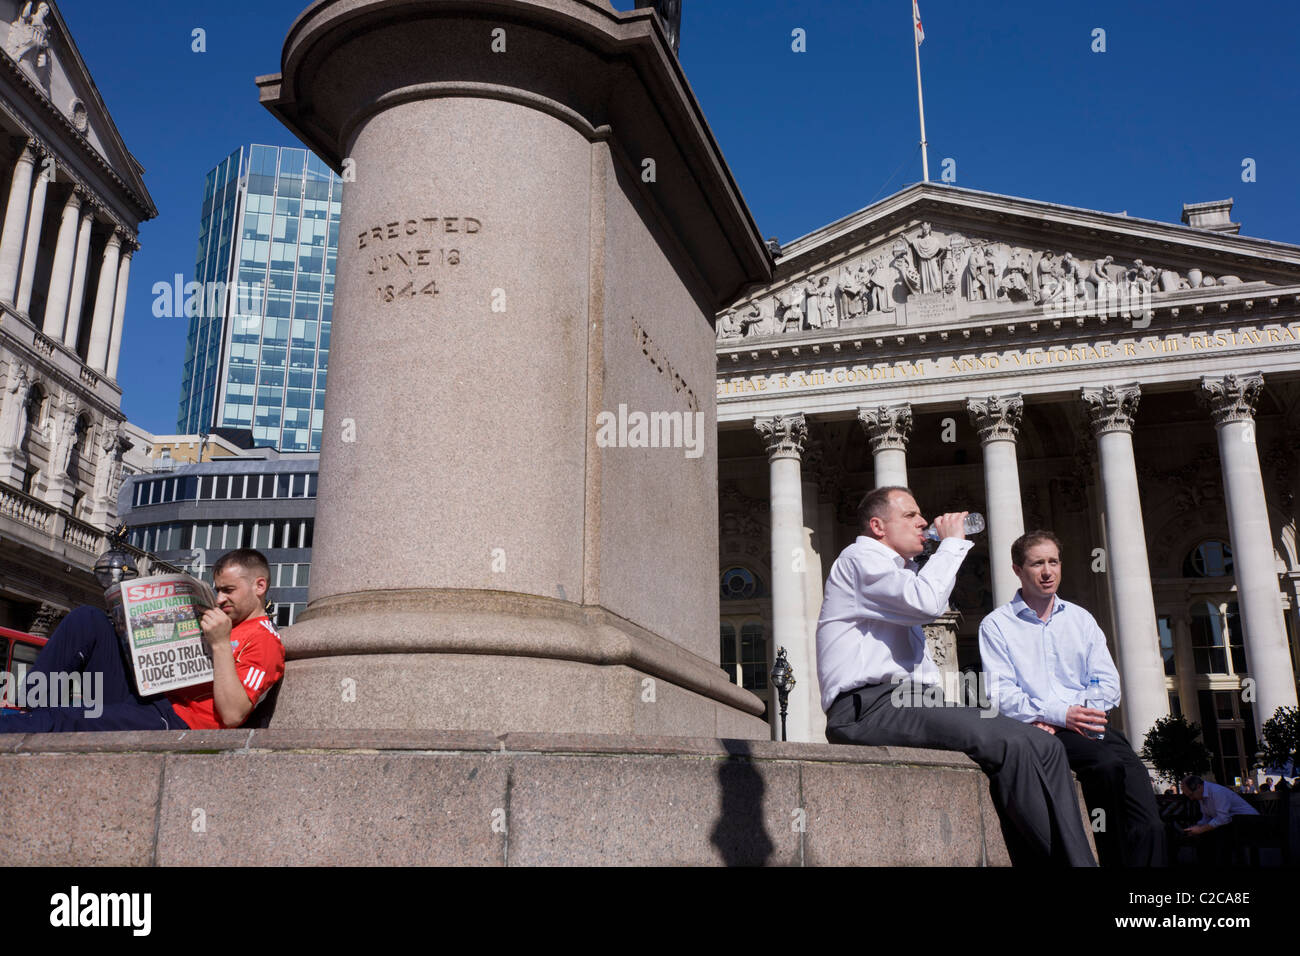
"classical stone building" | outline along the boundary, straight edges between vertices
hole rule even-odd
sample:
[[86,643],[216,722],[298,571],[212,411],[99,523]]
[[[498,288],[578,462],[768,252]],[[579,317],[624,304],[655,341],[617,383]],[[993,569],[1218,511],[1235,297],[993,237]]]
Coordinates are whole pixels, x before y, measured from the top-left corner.
[[65,610],[102,594],[90,571],[113,522],[126,447],[117,377],[129,275],[139,223],[157,215],[139,164],[126,147],[54,3],[0,2],[0,161],[3,214],[0,241],[0,625],[43,631]]
[[1189,205],[1175,225],[931,184],[918,184],[778,249],[776,279],[719,315],[717,349],[723,666],[761,694],[776,647],[787,647],[798,681],[790,702],[790,739],[824,740],[813,642],[823,580],[838,552],[853,540],[855,503],[873,486],[908,483],[926,514],[966,509],[984,512],[989,526],[962,567],[948,620],[928,629],[934,655],[947,671],[979,671],[978,626],[984,614],[1016,592],[1008,545],[1024,530],[1051,528],[1065,541],[1062,595],[1087,607],[1105,628],[1124,685],[1123,723],[1136,743],[1159,716],[1178,710],[1203,724],[1221,778],[1247,765],[1255,753],[1258,727],[1279,705],[1296,704],[1300,399],[1300,247],[1239,236],[1229,201]]

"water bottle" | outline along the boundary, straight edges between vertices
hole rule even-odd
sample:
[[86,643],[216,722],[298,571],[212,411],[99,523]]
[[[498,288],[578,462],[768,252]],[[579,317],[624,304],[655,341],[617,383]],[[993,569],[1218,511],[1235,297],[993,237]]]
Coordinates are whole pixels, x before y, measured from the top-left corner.
[[[1105,712],[1106,707],[1098,677],[1094,676],[1090,680],[1086,698],[1085,707]],[[1099,741],[1104,738],[1104,732],[1085,731],[1086,736]]]
[[[985,520],[981,513],[973,512],[968,514],[964,521],[963,527],[966,535],[977,533],[983,531],[985,527]],[[940,539],[933,523],[924,533],[925,538],[932,541],[936,541]]]

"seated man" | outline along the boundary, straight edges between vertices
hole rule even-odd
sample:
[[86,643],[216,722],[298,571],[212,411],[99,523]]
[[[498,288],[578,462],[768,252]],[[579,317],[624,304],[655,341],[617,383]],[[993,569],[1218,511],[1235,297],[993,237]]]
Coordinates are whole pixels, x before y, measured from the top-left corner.
[[935,694],[913,693],[922,685],[938,685],[939,673],[927,651],[922,625],[946,612],[958,569],[971,544],[963,539],[964,513],[945,514],[934,521],[941,542],[922,570],[909,560],[922,553],[927,523],[908,488],[882,487],[867,494],[857,510],[862,534],[838,557],[829,574],[816,634],[818,675],[827,722],[826,737],[832,743],[905,746],[963,751],[973,758],[990,778],[990,788],[1013,864],[1095,865],[1083,826],[1064,750],[1056,738],[1019,722],[972,707],[928,706]]
[[1202,813],[1198,823],[1182,832],[1187,836],[1194,838],[1197,847],[1198,861],[1204,864],[1225,865],[1231,862],[1233,852],[1238,842],[1239,817],[1259,817],[1258,811],[1232,789],[1204,780],[1198,776],[1192,775],[1183,779],[1182,785],[1185,796],[1201,804]]
[[242,549],[223,554],[214,567],[214,587],[220,607],[206,611],[199,625],[213,658],[213,682],[149,697],[138,696],[113,623],[105,612],[85,605],[74,610],[61,623],[26,676],[29,683],[38,672],[49,683],[52,675],[97,674],[101,698],[92,710],[66,706],[46,707],[0,718],[0,733],[229,728],[240,727],[283,674],[285,656],[280,636],[263,610],[269,579],[269,564],[258,550]]
[[[1090,678],[1098,677],[1107,710],[1118,706],[1120,699],[1119,677],[1097,621],[1083,608],[1058,598],[1061,570],[1060,541],[1049,531],[1036,531],[1020,536],[1011,546],[1011,564],[1022,585],[1012,600],[985,617],[980,626],[980,651],[991,697],[999,713],[1031,725],[1060,739],[1072,768],[1078,775],[1093,819],[1098,855],[1103,866],[1163,866],[1167,864],[1166,836],[1147,769],[1122,733],[1106,729],[1106,711],[1085,706]],[[1101,740],[1088,735],[1105,731]]]

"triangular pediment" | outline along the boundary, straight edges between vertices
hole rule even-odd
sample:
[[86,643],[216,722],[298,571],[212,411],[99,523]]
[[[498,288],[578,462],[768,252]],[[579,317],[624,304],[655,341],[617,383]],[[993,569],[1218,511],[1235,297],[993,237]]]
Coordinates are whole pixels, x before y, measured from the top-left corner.
[[86,162],[98,167],[111,180],[117,180],[144,220],[157,214],[143,179],[143,169],[127,148],[55,3],[0,0],[0,46],[7,56],[1,58],[10,76],[26,90],[29,99],[42,106],[47,128],[53,128],[61,138],[81,151]]
[[913,329],[974,323],[993,315],[1143,311],[1183,297],[1214,295],[1234,287],[1300,286],[1300,247],[1214,231],[931,184],[918,184],[780,248],[774,282],[752,292],[718,317],[720,342],[839,329]]

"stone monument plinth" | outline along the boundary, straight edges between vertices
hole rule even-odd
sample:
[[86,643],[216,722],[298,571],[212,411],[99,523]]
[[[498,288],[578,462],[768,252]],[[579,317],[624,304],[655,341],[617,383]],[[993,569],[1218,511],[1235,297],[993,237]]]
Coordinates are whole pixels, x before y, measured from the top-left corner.
[[652,10],[618,12],[599,0],[320,0],[298,17],[285,40],[281,74],[258,79],[263,104],[345,178],[309,605],[285,637],[290,658],[273,725],[321,728],[440,728],[767,738],[759,698],[730,683],[719,666],[714,314],[749,284],[770,279],[772,262]]

